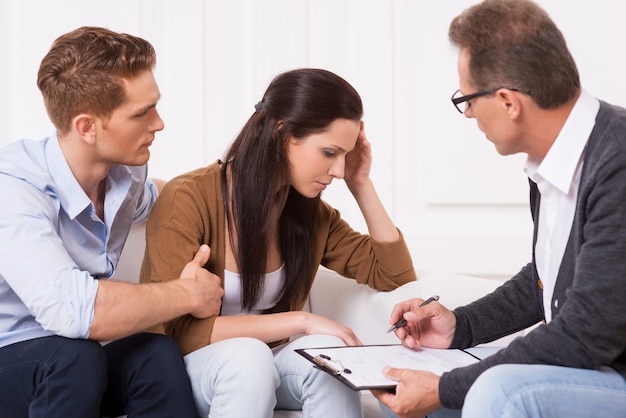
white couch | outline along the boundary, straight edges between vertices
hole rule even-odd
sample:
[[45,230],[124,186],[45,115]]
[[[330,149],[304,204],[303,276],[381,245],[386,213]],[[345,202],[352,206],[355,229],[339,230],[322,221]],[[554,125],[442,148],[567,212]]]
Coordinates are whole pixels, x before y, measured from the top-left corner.
[[[391,292],[379,292],[342,277],[330,270],[319,268],[309,299],[307,309],[317,314],[325,316],[352,328],[364,344],[382,344],[398,342],[393,333],[387,333],[389,314],[396,303],[415,297],[427,298],[433,295],[439,295],[441,303],[450,308],[466,304],[495,289],[500,283],[495,280],[485,279],[449,273],[433,272],[417,270],[418,281],[407,284]],[[119,279],[134,281],[139,277],[139,272],[144,250],[144,229],[142,225],[134,226],[124,249],[116,275]],[[375,418],[382,417],[377,401],[368,391],[362,391],[364,418]],[[301,413],[297,411],[275,411],[274,418],[293,418],[300,417]],[[511,337],[491,343],[497,345],[506,345]]]

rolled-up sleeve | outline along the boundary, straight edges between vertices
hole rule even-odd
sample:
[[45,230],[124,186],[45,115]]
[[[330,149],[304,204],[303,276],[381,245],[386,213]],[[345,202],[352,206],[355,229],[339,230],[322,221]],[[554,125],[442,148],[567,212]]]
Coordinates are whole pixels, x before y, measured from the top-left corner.
[[94,313],[94,304],[99,282],[87,272],[80,270],[68,253],[57,230],[58,222],[58,202],[37,190],[27,183],[8,176],[0,175],[0,191],[10,187],[11,193],[0,207],[0,252],[2,259],[0,266],[0,293],[4,307],[8,310],[0,321],[1,332],[8,332],[32,325],[32,317],[45,331],[70,338],[88,338]]

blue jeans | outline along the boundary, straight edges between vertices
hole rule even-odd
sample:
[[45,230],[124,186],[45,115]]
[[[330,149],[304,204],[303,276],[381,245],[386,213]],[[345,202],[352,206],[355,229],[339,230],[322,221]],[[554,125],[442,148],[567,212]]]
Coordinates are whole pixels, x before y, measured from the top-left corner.
[[[527,365],[503,364],[487,369],[472,385],[466,397],[463,410],[442,409],[429,414],[428,418],[450,418],[454,417],[473,418],[533,418],[537,417],[564,418],[586,418],[593,417],[622,418],[626,417],[626,380],[617,372],[609,368],[598,370],[590,370],[544,365]],[[386,407],[381,406],[385,417],[396,417]]]
[[498,417],[516,418],[527,417],[563,417],[572,418],[609,417],[613,418],[626,417],[626,381],[623,376],[606,366],[600,370],[590,370],[544,365],[525,365],[503,364],[489,369],[482,374],[471,387],[466,397],[462,417],[467,418],[479,417],[483,418]]
[[272,418],[274,409],[295,410],[302,410],[303,417],[325,417],[362,418],[362,410],[359,392],[353,391],[328,374],[313,367],[313,364],[295,352],[294,349],[344,345],[342,341],[336,337],[324,335],[312,335],[302,337],[272,350],[264,343],[256,339],[243,337],[224,340],[199,349],[185,356],[185,361],[191,381],[199,416],[215,418]]
[[[457,410],[442,408],[427,415],[425,418],[461,418],[461,411]],[[379,402],[383,417],[388,418],[397,418],[397,416],[383,404]]]
[[129,418],[150,417],[195,417],[190,385],[179,350],[172,340],[162,335],[150,334],[139,334],[110,343],[103,347],[98,342],[51,336],[24,341],[0,348],[0,414],[1,418],[71,417],[92,418],[127,414]]

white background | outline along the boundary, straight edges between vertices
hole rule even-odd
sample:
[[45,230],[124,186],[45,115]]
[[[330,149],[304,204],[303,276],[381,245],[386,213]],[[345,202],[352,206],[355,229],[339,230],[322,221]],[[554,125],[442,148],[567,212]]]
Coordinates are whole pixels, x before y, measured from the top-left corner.
[[[374,151],[373,177],[383,201],[408,241],[417,268],[448,271],[506,279],[530,259],[531,234],[527,182],[523,173],[524,155],[500,157],[471,120],[464,118],[452,107],[449,98],[458,87],[455,50],[448,44],[447,31],[450,20],[476,0],[130,0],[3,0],[0,4],[0,146],[22,138],[39,139],[53,133],[35,83],[39,63],[57,36],[83,25],[98,25],[144,37],[154,44],[158,57],[156,76],[163,96],[158,108],[167,126],[153,146],[149,175],[166,179],[219,159],[248,117],[274,75],[298,67],[322,67],[343,75],[360,93],[364,101],[366,130]],[[560,27],[579,66],[583,86],[594,96],[616,104],[626,105],[626,67],[624,6],[613,0],[580,1],[542,0],[542,4]],[[357,229],[366,231],[363,220],[345,185],[338,180],[323,195]]]

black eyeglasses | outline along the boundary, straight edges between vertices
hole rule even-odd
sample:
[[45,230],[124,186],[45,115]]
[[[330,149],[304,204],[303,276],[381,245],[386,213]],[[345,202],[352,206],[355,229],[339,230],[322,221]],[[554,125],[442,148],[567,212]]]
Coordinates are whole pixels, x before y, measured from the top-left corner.
[[[525,94],[530,94],[530,91],[523,89],[516,88],[512,87],[506,87],[504,86],[491,89],[482,90],[471,94],[459,96],[461,93],[460,89],[454,92],[451,98],[451,100],[456,109],[462,114],[468,110],[471,105],[471,100],[480,97],[495,93],[497,91],[502,88],[510,90],[515,91],[521,92]],[[464,110],[458,105],[465,103]]]

